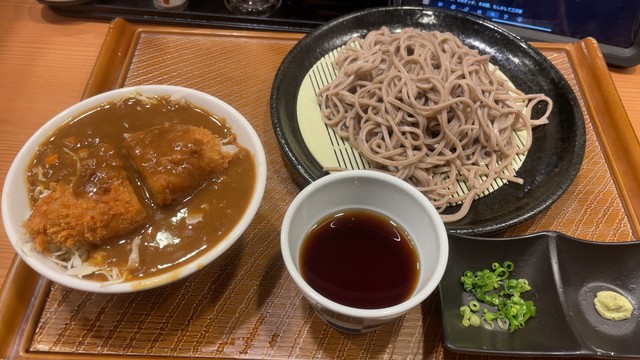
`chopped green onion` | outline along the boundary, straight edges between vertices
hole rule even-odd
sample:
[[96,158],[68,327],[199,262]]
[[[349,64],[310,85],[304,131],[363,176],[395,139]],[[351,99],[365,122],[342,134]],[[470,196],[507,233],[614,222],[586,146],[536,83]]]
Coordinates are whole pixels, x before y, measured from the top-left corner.
[[482,319],[482,323],[483,327],[489,330],[493,330],[494,326],[494,324],[493,320],[487,320],[484,316]]
[[508,329],[509,325],[509,321],[507,319],[503,318],[498,318],[497,322],[499,327],[504,330]]
[[471,325],[475,327],[479,326],[481,323],[481,318],[477,315],[473,313],[471,313],[469,320]]
[[[523,327],[525,323],[530,317],[535,317],[536,309],[532,301],[524,301],[520,295],[532,289],[526,279],[514,279],[509,277],[515,267],[512,261],[506,261],[501,265],[495,261],[491,266],[493,271],[486,269],[474,272],[467,270],[460,279],[465,291],[472,293],[476,299],[470,302],[468,306],[461,307],[460,312],[463,317],[463,326],[478,326],[482,323],[485,328],[494,329],[494,320],[497,320],[498,328],[507,329],[511,332]],[[495,311],[480,307],[480,302],[496,308]],[[482,313],[481,317],[475,313]]]

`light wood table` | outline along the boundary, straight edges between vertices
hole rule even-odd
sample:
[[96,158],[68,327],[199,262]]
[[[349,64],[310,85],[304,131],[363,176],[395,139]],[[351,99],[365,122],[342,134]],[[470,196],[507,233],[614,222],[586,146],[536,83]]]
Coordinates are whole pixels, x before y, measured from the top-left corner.
[[[59,17],[34,0],[0,0],[0,180],[0,186],[4,184],[5,176],[14,157],[31,133],[56,114],[80,99],[109,26],[109,22],[65,18]],[[636,134],[640,133],[640,66],[628,69],[611,69],[611,75],[630,118]],[[6,275],[15,254],[3,228],[0,232],[0,287],[4,282]]]

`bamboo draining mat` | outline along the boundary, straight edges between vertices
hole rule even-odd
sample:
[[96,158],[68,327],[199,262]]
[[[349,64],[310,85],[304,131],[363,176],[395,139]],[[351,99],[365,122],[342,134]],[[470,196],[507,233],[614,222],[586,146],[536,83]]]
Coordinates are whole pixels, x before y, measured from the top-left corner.
[[[158,358],[329,358],[362,359],[379,358],[471,359],[477,356],[455,354],[443,348],[441,316],[437,293],[400,320],[368,334],[348,335],[329,328],[315,315],[287,274],[280,256],[279,243],[280,222],[288,205],[299,190],[296,176],[283,157],[271,127],[269,97],[273,78],[283,58],[302,35],[296,34],[165,27],[133,24],[117,19],[110,28],[84,95],[89,96],[118,87],[145,84],[169,84],[190,87],[212,94],[238,109],[252,124],[261,138],[267,155],[269,172],[265,196],[256,218],[238,242],[224,255],[198,273],[175,284],[139,293],[119,295],[93,294],[68,289],[41,279],[20,260],[14,261],[0,296],[0,331],[5,333],[0,342],[0,357],[52,359],[77,359],[90,357],[119,359]],[[626,241],[636,238],[640,195],[637,155],[640,149],[596,43],[589,39],[573,44],[535,44],[561,71],[575,90],[581,104],[587,126],[587,146],[583,166],[575,181],[565,194],[546,211],[527,222],[498,235],[509,236],[545,230],[556,230],[575,237],[605,242]]]

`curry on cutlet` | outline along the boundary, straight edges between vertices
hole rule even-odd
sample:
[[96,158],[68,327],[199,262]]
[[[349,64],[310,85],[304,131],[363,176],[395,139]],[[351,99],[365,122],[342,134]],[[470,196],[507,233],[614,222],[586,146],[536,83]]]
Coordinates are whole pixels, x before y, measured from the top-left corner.
[[164,124],[126,136],[124,143],[125,148],[141,174],[154,201],[160,205],[166,205],[183,199],[191,194],[200,187],[210,178],[222,172],[227,166],[233,155],[233,151],[224,149],[220,139],[207,130],[196,126],[176,124]]
[[236,136],[225,120],[184,100],[167,97],[148,97],[137,94],[115,101],[106,103],[71,119],[52,134],[39,148],[26,174],[31,196],[33,212],[23,225],[35,248],[68,269],[67,273],[99,281],[124,281],[166,273],[182,263],[190,261],[219,243],[239,221],[250,201],[256,179],[256,169],[252,154],[236,141]]
[[[56,183],[52,183],[47,195],[38,200],[30,217],[25,221],[24,226],[39,251],[55,252],[60,247],[72,248],[86,244],[100,245],[106,239],[127,233],[144,224],[148,212],[139,199],[127,177],[120,159],[110,145],[101,143],[96,146],[87,144],[75,153],[69,151],[67,155],[72,166],[77,166],[74,177],[61,179]],[[48,161],[55,161],[54,157]]]

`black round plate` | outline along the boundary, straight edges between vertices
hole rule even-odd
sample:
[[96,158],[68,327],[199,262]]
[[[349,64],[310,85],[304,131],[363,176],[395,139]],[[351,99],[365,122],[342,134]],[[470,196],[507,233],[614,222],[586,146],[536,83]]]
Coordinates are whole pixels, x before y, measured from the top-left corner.
[[336,19],[308,34],[295,45],[282,62],[273,82],[270,109],[275,134],[286,157],[296,171],[309,183],[327,174],[307,148],[299,129],[296,108],[297,95],[301,84],[308,71],[326,54],[343,45],[352,37],[363,36],[368,32],[386,26],[393,30],[409,27],[430,31],[451,32],[468,46],[491,56],[491,63],[497,66],[513,82],[516,87],[526,93],[544,93],[553,100],[553,110],[549,118],[550,124],[533,128],[533,145],[517,175],[524,180],[524,184],[508,183],[492,193],[474,201],[468,214],[457,222],[446,224],[448,232],[471,235],[493,233],[518,224],[532,217],[549,206],[561,196],[573,181],[579,170],[584,154],[586,138],[584,121],[579,103],[570,86],[562,75],[546,57],[520,38],[497,26],[474,16],[446,10],[408,7],[383,7],[356,12]]

